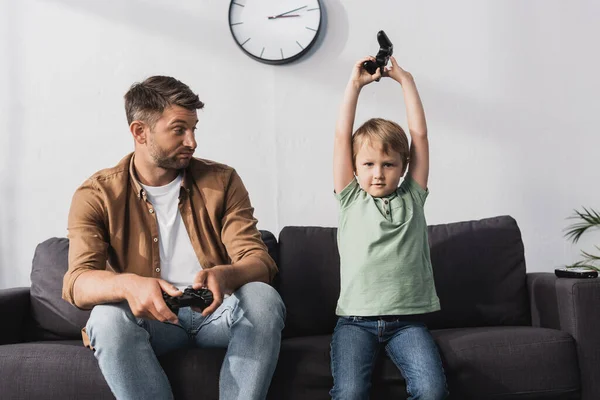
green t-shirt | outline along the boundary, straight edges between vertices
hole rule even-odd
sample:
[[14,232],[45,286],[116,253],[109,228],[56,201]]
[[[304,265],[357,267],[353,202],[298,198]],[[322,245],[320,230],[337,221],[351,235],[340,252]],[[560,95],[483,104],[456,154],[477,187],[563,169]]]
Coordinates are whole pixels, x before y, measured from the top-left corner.
[[354,178],[336,197],[340,203],[339,227],[337,236],[341,266],[341,290],[337,305],[336,314],[340,316],[364,316],[420,314],[440,310],[440,304],[436,293],[431,265],[426,222],[423,207],[429,191],[422,189],[411,177],[406,177],[395,192],[385,197],[375,198],[363,191]]

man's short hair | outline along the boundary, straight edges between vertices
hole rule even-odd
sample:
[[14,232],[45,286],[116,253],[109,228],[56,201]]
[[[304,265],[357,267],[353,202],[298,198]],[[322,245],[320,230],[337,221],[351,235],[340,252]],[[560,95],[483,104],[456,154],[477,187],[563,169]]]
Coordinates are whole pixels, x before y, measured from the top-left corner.
[[169,106],[176,105],[182,107],[191,111],[204,108],[204,103],[200,101],[198,95],[194,93],[187,85],[174,78],[166,76],[152,76],[140,83],[133,84],[125,95],[125,108],[128,125],[137,120],[145,122],[152,128],[161,116],[165,108]]
[[352,138],[352,155],[353,165],[356,169],[356,156],[359,149],[365,144],[380,144],[384,153],[388,154],[390,149],[400,154],[403,165],[405,169],[409,161],[409,156],[410,150],[407,136],[404,130],[396,123],[392,121],[380,118],[372,118],[366,122],[356,130]]

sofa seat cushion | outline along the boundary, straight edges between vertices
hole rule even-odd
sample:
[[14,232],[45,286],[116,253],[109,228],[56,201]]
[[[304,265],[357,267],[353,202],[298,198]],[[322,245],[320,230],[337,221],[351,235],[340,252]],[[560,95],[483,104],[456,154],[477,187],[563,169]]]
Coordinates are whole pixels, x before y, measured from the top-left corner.
[[[433,330],[432,334],[440,350],[452,399],[565,399],[579,399],[579,380],[577,358],[574,339],[567,333],[550,329],[527,327],[489,327],[459,329]],[[283,341],[279,362],[270,392],[273,399],[289,399],[293,400],[312,399],[330,399],[328,392],[333,383],[330,370],[330,359],[329,355],[331,335],[288,338]],[[404,379],[392,361],[381,351],[373,372],[371,399],[407,399]]]
[[[112,394],[100,370],[96,359],[90,349],[83,347],[81,340],[64,340],[23,343],[0,346],[0,370],[2,374],[0,381],[0,393],[9,394],[8,398],[23,399],[37,398],[49,400],[80,399],[115,399]],[[160,356],[159,360],[170,380],[176,399],[197,399],[200,392],[203,399],[218,399],[218,382],[220,369],[225,353],[225,349],[182,349]]]
[[[579,377],[574,339],[569,334],[556,330],[527,327],[490,327],[440,330],[431,331],[440,349],[447,376],[452,399],[579,399]],[[0,346],[0,393],[10,394],[10,398],[79,399],[113,399],[112,394],[106,384],[91,350],[84,348],[79,340],[24,343]],[[330,399],[328,392],[332,385],[329,356],[331,335],[322,335],[286,339],[282,341],[280,357],[269,394],[269,400]],[[203,399],[217,399],[219,373],[226,349],[180,349],[159,358],[171,382],[175,396],[179,399],[196,399],[201,392]],[[407,399],[403,376],[388,357],[381,352],[373,373],[372,399]]]
[[485,328],[471,328],[438,330],[432,332],[441,352],[451,393],[456,392],[461,393],[461,399],[526,399],[530,398],[561,399],[579,398],[580,379],[575,341],[570,334],[557,330],[531,327],[489,327]]
[[0,370],[2,374],[0,381],[0,393],[12,399],[81,399],[98,400],[114,398],[102,375],[95,358],[90,350],[82,346],[81,340],[58,342],[37,342],[6,345],[0,346]]

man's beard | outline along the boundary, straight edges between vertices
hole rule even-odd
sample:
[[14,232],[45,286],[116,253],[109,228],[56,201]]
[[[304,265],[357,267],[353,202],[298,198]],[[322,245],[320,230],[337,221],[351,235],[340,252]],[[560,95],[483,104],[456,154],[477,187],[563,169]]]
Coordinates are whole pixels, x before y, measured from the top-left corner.
[[151,157],[157,166],[166,169],[174,169],[178,170],[186,168],[189,165],[190,159],[178,159],[177,154],[174,156],[169,156],[167,152],[157,147],[154,141],[152,141],[149,148]]

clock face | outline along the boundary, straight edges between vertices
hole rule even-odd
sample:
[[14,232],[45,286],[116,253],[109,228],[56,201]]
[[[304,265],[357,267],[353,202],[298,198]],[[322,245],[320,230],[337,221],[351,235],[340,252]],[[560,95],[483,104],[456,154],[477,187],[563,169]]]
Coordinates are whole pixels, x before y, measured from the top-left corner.
[[282,64],[293,61],[305,54],[315,42],[320,31],[321,21],[321,8],[319,0],[234,0],[230,2],[229,15],[229,22],[232,35],[239,46],[247,55],[259,61],[271,64]]

